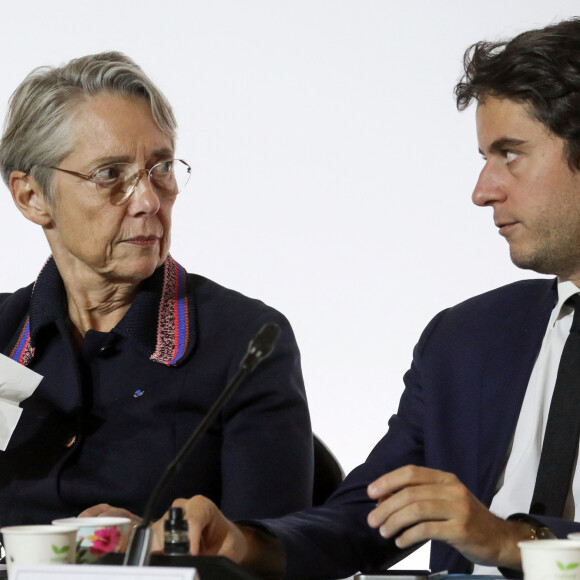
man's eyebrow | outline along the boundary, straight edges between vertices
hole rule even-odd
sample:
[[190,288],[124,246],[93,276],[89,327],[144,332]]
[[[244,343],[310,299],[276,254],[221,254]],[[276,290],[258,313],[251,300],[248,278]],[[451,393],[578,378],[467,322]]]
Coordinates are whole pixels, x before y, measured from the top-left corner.
[[[496,153],[504,151],[511,148],[520,146],[526,142],[526,141],[518,139],[504,137],[496,140],[489,147],[489,153]],[[479,149],[480,154],[484,155],[483,150]]]

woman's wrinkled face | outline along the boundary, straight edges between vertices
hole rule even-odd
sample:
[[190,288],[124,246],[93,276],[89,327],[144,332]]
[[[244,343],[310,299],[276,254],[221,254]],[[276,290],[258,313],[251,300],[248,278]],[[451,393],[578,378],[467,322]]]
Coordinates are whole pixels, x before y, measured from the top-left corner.
[[[94,183],[60,171],[54,171],[56,199],[50,211],[52,219],[45,231],[59,268],[85,275],[96,274],[113,283],[138,283],[148,277],[164,262],[170,247],[171,213],[175,198],[160,199],[151,185],[146,175],[142,176],[132,196],[121,205],[114,205],[106,191],[98,188]],[[62,160],[57,167],[85,174],[89,174],[112,163],[130,163],[132,173],[142,169],[149,169],[162,160],[172,158],[174,154],[171,138],[158,127],[145,100],[104,93],[87,99],[75,107],[71,126],[73,138],[73,152]]]

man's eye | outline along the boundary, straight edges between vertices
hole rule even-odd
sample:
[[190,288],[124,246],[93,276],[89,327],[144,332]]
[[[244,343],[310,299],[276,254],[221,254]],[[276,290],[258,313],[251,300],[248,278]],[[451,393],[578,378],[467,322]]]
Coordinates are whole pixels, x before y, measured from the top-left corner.
[[117,180],[121,174],[120,168],[113,166],[108,166],[97,170],[92,174],[93,180],[101,183],[112,182]]
[[519,155],[515,152],[511,151],[506,151],[505,154],[505,156],[507,163],[511,163],[510,162],[515,160],[518,156]]

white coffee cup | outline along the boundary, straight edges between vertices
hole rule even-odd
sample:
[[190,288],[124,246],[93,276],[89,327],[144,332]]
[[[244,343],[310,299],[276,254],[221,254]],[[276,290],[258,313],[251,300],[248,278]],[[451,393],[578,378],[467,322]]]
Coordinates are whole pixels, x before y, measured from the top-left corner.
[[563,539],[547,539],[545,540],[530,540],[517,542],[521,551],[524,580],[580,580],[580,542]]
[[130,519],[123,517],[71,517],[51,521],[54,526],[74,527],[77,531],[76,563],[94,563],[106,553],[124,551],[126,547],[128,538]]
[[0,529],[3,536],[3,543],[6,554],[6,559],[8,574],[10,575],[11,567],[16,564],[52,564],[75,563],[75,553],[77,529],[72,527],[45,525],[24,525],[4,527]]

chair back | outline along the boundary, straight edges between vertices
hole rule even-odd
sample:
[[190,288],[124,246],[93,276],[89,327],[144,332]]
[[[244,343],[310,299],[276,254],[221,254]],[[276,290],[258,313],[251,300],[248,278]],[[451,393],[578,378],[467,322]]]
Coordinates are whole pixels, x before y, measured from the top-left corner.
[[314,506],[323,504],[339,486],[344,478],[344,472],[338,461],[334,455],[322,441],[315,435],[313,435],[314,453],[314,471],[313,504]]

